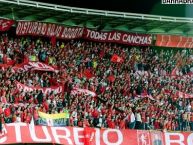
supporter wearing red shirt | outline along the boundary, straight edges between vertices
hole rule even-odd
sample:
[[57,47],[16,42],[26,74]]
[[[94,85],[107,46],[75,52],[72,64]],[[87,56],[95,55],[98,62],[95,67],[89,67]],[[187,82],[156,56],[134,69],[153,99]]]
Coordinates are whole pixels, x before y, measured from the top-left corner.
[[107,124],[108,128],[116,129],[115,128],[115,123],[113,119],[109,119],[108,121],[107,119]]
[[119,129],[125,129],[126,125],[124,118],[123,117],[120,121],[119,125]]
[[157,129],[161,129],[160,125],[160,121],[157,117],[154,122],[154,129],[159,130]]
[[31,117],[31,113],[27,113],[25,122],[29,124],[31,120],[32,116]]
[[99,113],[97,109],[94,109],[93,113],[92,111],[92,117],[94,118],[98,118],[99,117]]
[[90,127],[90,125],[89,120],[85,118],[83,122],[83,127]]

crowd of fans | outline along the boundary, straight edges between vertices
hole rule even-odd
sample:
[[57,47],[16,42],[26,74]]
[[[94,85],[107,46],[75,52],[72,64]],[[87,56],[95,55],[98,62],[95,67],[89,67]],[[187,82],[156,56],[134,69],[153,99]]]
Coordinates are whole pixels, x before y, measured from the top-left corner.
[[[181,97],[176,93],[177,91],[193,95],[193,49],[180,49],[130,46],[108,43],[88,42],[83,40],[57,41],[54,45],[49,41],[42,38],[16,37],[12,38],[3,33],[0,38],[0,64],[9,64],[7,68],[0,70],[0,114],[4,123],[21,122],[25,122],[30,123],[32,116],[38,122],[38,111],[52,114],[64,112],[66,109],[71,114],[67,124],[70,126],[106,128],[129,129],[138,129],[183,130],[181,131],[193,130],[193,99]],[[58,72],[41,71],[15,72],[11,69],[16,65],[29,61],[39,61],[58,68]],[[29,86],[48,87],[62,85],[65,92],[60,93],[52,92],[45,94],[41,91],[24,92],[18,89],[15,84],[16,81]],[[83,94],[72,94],[71,92],[74,87],[89,90],[96,93],[96,97]],[[114,62],[110,60],[114,54],[121,58],[124,62]]]

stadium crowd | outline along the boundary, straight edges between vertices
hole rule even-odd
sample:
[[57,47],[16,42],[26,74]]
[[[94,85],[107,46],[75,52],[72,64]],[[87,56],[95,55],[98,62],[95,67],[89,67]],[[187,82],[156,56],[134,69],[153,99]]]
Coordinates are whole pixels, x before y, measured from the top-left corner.
[[[182,131],[193,130],[193,98],[181,96],[180,93],[193,95],[193,69],[193,49],[187,49],[158,48],[150,47],[138,47],[109,43],[89,42],[82,40],[75,40],[65,41],[59,40],[54,43],[43,38],[17,37],[13,37],[3,34],[0,38],[0,65],[9,64],[8,67],[0,70],[0,112],[3,123],[22,122],[30,123],[32,115],[37,123],[38,119],[38,111],[49,113],[59,113],[69,109],[70,117],[67,123],[69,126],[90,127],[107,128],[130,129],[184,130]],[[31,71],[15,72],[12,69],[15,65],[30,61],[37,62],[42,62],[48,65],[57,67],[59,71],[55,72],[32,70]],[[49,87],[63,85],[64,92],[58,93],[53,91],[46,94],[41,91],[37,91],[27,92],[19,90],[15,84],[17,81],[28,86],[37,87]],[[96,96],[89,95],[82,93],[75,94],[71,93],[74,87],[88,90],[96,93]]]

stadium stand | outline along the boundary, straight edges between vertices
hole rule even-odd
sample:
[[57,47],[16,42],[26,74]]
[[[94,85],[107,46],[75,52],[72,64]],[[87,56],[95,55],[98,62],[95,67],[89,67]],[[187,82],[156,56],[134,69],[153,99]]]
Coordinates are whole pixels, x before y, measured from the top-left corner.
[[[36,122],[37,116],[37,110],[50,114],[55,113],[60,113],[67,109],[70,113],[70,118],[67,124],[70,126],[88,127],[111,128],[123,129],[127,128],[134,129],[156,129],[179,130],[188,130],[189,126],[193,129],[191,125],[192,115],[191,111],[193,103],[191,99],[183,99],[178,97],[178,92],[189,94],[193,94],[191,71],[192,64],[187,63],[191,61],[192,49],[182,49],[178,50],[161,48],[157,49],[153,47],[133,47],[109,43],[102,43],[82,41],[57,42],[56,47],[53,48],[49,41],[38,38],[33,39],[30,37],[11,38],[5,34],[1,38],[1,65],[6,64],[10,66],[1,70],[1,111],[4,123],[18,122],[23,122],[30,123],[31,118],[34,110],[34,117]],[[58,72],[44,70],[32,69],[30,71],[12,72],[12,66],[30,62],[41,62],[54,67],[60,68]],[[56,87],[60,85],[64,86],[64,93],[58,93],[53,91],[45,94],[40,91],[36,91],[26,92],[18,87],[17,83],[31,87]],[[72,88],[79,88],[89,90],[96,93],[96,96],[81,94],[71,94]],[[173,74],[177,65],[180,69],[176,72],[180,75]],[[119,57],[125,62],[117,61]],[[111,59],[116,54],[115,60]]]
[[[143,138],[144,132],[151,133],[147,130],[155,130],[154,135],[151,140],[155,137],[156,142],[163,142],[160,133],[171,131],[193,131],[193,59],[192,38],[179,36],[168,36],[169,38],[165,45],[164,35],[157,35],[155,42],[151,35],[147,34],[131,34],[124,32],[115,31],[111,32],[100,32],[84,28],[71,28],[55,26],[55,24],[50,24],[38,22],[29,22],[6,20],[1,20],[8,25],[0,27],[1,32],[0,39],[0,94],[1,134],[4,130],[4,124],[8,129],[11,124],[19,124],[23,123],[28,125],[30,133],[32,132],[34,125],[38,128],[41,126],[49,126],[63,129],[64,126],[71,129],[82,128],[87,128],[92,133],[94,128],[118,132],[123,131],[137,134],[143,145],[148,145],[148,142]],[[52,35],[52,25],[55,31],[62,31],[66,33],[60,33],[57,36],[45,37],[40,36],[44,34]],[[92,140],[86,141],[83,144],[91,144]],[[109,144],[109,140],[104,139],[104,143]],[[17,23],[17,27],[11,27]],[[174,39],[180,42],[170,41]],[[67,33],[71,31],[71,36]],[[43,138],[40,142],[44,142]],[[55,139],[57,143],[61,143]],[[156,145],[161,143],[153,143]],[[64,137],[69,142],[68,138]]]

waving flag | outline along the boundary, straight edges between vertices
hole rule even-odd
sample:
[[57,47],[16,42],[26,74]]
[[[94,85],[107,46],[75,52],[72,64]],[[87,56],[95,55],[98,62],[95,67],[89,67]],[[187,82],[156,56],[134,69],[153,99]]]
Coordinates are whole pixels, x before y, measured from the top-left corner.
[[39,115],[38,122],[39,125],[52,126],[59,127],[63,126],[67,126],[68,124],[67,125],[67,120],[69,117],[70,116],[68,111],[67,110],[63,113],[53,114],[47,114],[39,111],[38,114]]
[[95,97],[96,95],[96,93],[86,89],[74,88],[73,89],[71,92],[72,95],[81,94],[85,94],[83,95]]
[[118,63],[122,63],[124,61],[123,58],[115,54],[111,57],[111,62]]
[[115,76],[114,75],[110,75],[107,79],[111,82],[114,82],[115,80]]
[[83,73],[84,76],[88,79],[92,78],[93,76],[92,72],[90,71],[92,70],[86,69]]
[[177,66],[172,70],[171,75],[172,76],[178,76],[178,70]]
[[5,31],[9,30],[14,23],[15,23],[14,20],[12,20],[0,19],[0,31]]

